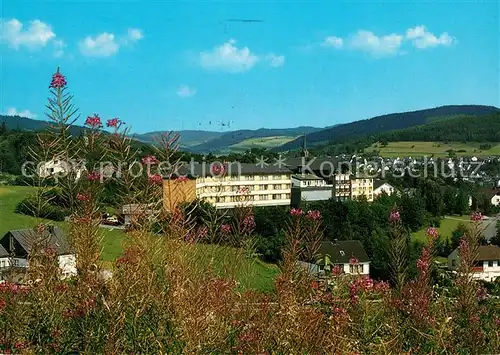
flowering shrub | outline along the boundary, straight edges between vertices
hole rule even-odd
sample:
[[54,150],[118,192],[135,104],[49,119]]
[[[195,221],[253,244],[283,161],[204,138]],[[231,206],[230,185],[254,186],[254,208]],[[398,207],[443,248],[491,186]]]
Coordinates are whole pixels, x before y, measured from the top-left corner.
[[[323,236],[323,221],[319,212],[291,208],[280,270],[275,280],[275,293],[265,293],[245,289],[236,275],[246,272],[242,259],[255,257],[244,253],[255,227],[253,211],[248,205],[236,208],[233,215],[206,215],[194,224],[190,210],[173,209],[168,214],[162,210],[161,190],[146,181],[133,180],[126,174],[119,183],[123,203],[140,203],[150,205],[156,220],[162,222],[156,234],[151,234],[152,218],[137,218],[137,228],[127,234],[123,254],[114,262],[112,278],[102,278],[100,255],[99,206],[94,197],[102,193],[99,174],[93,166],[87,179],[66,181],[65,190],[76,202],[72,205],[68,233],[77,257],[77,276],[61,280],[56,250],[42,246],[35,248],[30,257],[30,266],[23,286],[10,282],[0,284],[0,349],[3,353],[178,354],[463,354],[498,353],[500,349],[500,308],[473,279],[473,270],[480,234],[481,218],[473,217],[473,229],[459,242],[460,263],[456,277],[451,277],[449,290],[443,291],[433,283],[435,244],[439,233],[433,227],[427,230],[427,243],[417,261],[418,276],[412,280],[407,277],[404,262],[408,235],[401,225],[399,214],[395,209],[388,217],[392,230],[390,246],[394,277],[390,283],[343,272],[343,266],[336,263],[330,272],[320,277],[298,267],[298,260],[316,262],[319,243]],[[130,153],[128,136],[124,131],[108,137],[114,144],[108,144],[110,159],[136,159]],[[232,249],[225,245],[211,245],[208,250],[200,248],[199,242],[211,240],[220,234],[235,237]],[[68,85],[59,70],[52,79],[50,86],[58,91]],[[167,160],[172,149],[169,144],[157,157]],[[97,144],[84,149],[96,156]],[[353,255],[348,262],[354,265],[360,263]],[[41,225],[34,230],[41,235],[45,226]]]

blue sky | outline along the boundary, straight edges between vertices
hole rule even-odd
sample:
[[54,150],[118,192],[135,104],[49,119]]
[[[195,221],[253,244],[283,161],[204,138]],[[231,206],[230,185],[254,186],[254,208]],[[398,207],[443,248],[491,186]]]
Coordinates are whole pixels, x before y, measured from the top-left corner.
[[[226,130],[218,122],[232,122],[231,129],[289,127],[302,125],[325,126],[367,118],[380,114],[412,110],[450,104],[483,104],[499,106],[499,6],[497,1],[384,2],[228,1],[221,2],[127,1],[38,1],[2,0],[0,7],[1,26],[0,30],[1,76],[0,113],[21,113],[43,120],[50,76],[59,64],[82,115],[79,123],[83,124],[85,117],[95,112],[105,119],[117,116],[131,125],[134,132],[187,129]],[[258,20],[262,22],[238,22],[233,19]]]

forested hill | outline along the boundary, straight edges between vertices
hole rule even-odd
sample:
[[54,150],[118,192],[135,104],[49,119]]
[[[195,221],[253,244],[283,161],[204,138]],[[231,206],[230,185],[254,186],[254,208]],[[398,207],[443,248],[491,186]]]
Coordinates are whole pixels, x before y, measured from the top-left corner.
[[377,140],[384,140],[389,142],[406,141],[429,141],[470,142],[500,142],[500,112],[492,114],[480,116],[461,116],[454,118],[436,120],[428,124],[395,131],[387,132],[377,136]]
[[[329,143],[333,144],[343,142],[349,139],[359,138],[395,130],[399,130],[432,122],[437,117],[441,118],[449,116],[466,115],[470,116],[483,115],[500,112],[500,109],[492,106],[474,105],[452,105],[410,112],[396,113],[379,116],[368,119],[345,124],[311,133],[307,135],[307,143],[312,146],[316,145]],[[302,137],[280,146],[278,150],[287,150],[299,148],[302,144]]]

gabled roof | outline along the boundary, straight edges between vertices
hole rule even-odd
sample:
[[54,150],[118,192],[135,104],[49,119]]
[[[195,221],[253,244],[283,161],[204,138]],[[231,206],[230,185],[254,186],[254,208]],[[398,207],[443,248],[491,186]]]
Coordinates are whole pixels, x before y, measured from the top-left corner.
[[5,248],[1,245],[0,246],[0,258],[7,257],[9,256],[9,254]]
[[332,263],[337,264],[344,264],[349,263],[349,260],[354,257],[360,262],[369,262],[370,260],[364,249],[362,245],[359,241],[355,240],[348,240],[344,241],[322,241],[318,253],[323,258],[327,253],[330,257]]
[[478,255],[476,259],[476,260],[481,261],[490,261],[499,260],[500,262],[500,247],[499,247],[495,245],[488,245],[486,246],[479,246],[478,251]]
[[385,184],[390,185],[388,186],[393,186],[391,185],[386,181],[378,179],[374,179],[373,185],[374,189],[376,189]]
[[284,174],[292,174],[291,170],[283,164],[280,166],[267,163],[263,164],[239,163],[231,162],[226,164],[221,164],[224,168],[224,172],[218,170],[218,166],[216,164],[204,163],[194,163],[184,164],[175,168],[175,171],[171,175],[175,177],[180,176],[185,176],[193,178],[211,176],[220,176],[227,175],[231,176],[248,175],[261,175]]
[[25,252],[29,254],[34,243],[38,240],[45,247],[50,247],[55,249],[58,255],[71,254],[71,249],[66,237],[61,229],[57,227],[49,227],[39,234],[33,229],[10,230],[0,241],[0,243],[4,245],[10,245],[4,240],[7,238],[13,237],[21,246]]

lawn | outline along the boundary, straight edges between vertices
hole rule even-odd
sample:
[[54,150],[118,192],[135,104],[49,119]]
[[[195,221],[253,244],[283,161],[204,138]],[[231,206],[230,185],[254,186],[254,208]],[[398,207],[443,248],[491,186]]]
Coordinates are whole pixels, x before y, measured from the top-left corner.
[[[40,221],[36,218],[15,213],[15,208],[17,204],[29,194],[34,191],[34,187],[16,186],[0,186],[0,238],[10,230],[15,229],[32,228]],[[274,286],[273,281],[278,272],[278,268],[274,265],[270,265],[257,260],[249,260],[247,264],[243,267],[244,271],[238,276],[238,280],[243,287],[253,289],[269,292],[274,291]],[[123,231],[116,229],[101,228],[103,236],[102,245],[103,248],[101,257],[103,261],[103,266],[108,269],[113,269],[113,261],[122,254],[122,249],[123,243],[126,237]],[[198,247],[198,251],[203,258],[199,258],[199,260],[203,259],[208,260],[215,258],[240,258],[233,249],[201,244]],[[67,223],[63,222],[51,222],[63,228],[67,228]]]
[[480,143],[446,143],[448,144],[437,142],[402,142],[389,142],[387,146],[383,147],[378,143],[374,144],[366,150],[370,152],[375,150],[380,151],[380,155],[383,157],[401,157],[410,156],[414,157],[423,156],[447,157],[448,153],[447,150],[453,149],[457,156],[479,156],[500,155],[500,144],[494,143],[492,144],[492,148],[487,150],[479,150]]
[[229,151],[238,152],[238,151],[242,152],[252,148],[266,148],[268,149],[277,147],[289,142],[295,139],[295,136],[273,136],[269,137],[253,138],[246,139],[227,148]]
[[[440,228],[439,226],[438,230],[440,235],[446,238],[451,238],[453,231],[457,228],[460,223],[464,223],[465,224],[470,223],[471,219],[471,215],[464,215],[462,216],[448,216],[441,220]],[[412,234],[412,239],[417,240],[424,242],[426,241],[426,237],[425,233],[427,228],[421,230]]]

